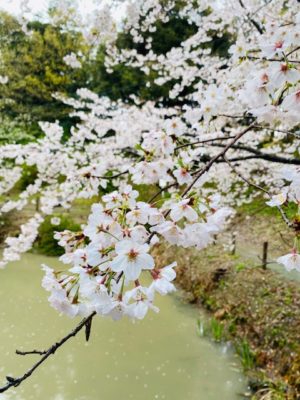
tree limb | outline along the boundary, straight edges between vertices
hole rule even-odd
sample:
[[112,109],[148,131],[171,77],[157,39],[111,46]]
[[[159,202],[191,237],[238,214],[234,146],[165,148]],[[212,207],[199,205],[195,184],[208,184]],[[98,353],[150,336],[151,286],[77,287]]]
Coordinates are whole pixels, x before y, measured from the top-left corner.
[[[243,145],[234,145],[230,148],[245,151],[256,155],[256,157],[251,157],[254,158],[258,158],[273,162],[276,162],[285,164],[300,165],[300,159],[295,158],[291,159],[290,159],[272,154],[264,153],[259,150]],[[225,145],[223,144],[216,143],[212,143],[211,146],[218,147],[225,147]],[[233,161],[235,160],[230,160]]]
[[[253,19],[251,14],[248,11],[246,14],[246,16],[249,21],[257,30],[260,34],[263,34],[264,30],[263,29],[257,21]],[[245,6],[242,0],[239,0],[241,7],[247,11],[246,7]]]
[[249,125],[249,126],[239,133],[225,146],[226,145],[222,145],[220,146],[225,148],[224,149],[210,160],[197,174],[193,181],[191,183],[184,191],[181,196],[183,198],[185,197],[199,179],[204,174],[209,171],[213,164],[225,155],[229,149],[234,147],[235,143],[249,131],[252,129],[255,123],[253,121],[253,123]]
[[94,312],[82,320],[72,331],[57,342],[49,347],[47,351],[39,351],[35,350],[27,352],[23,352],[17,351],[16,353],[21,355],[34,354],[38,354],[42,356],[38,362],[34,364],[31,368],[20,377],[15,378],[8,376],[6,377],[7,381],[6,385],[0,388],[0,393],[4,393],[12,387],[16,387],[20,385],[24,381],[30,377],[36,369],[46,361],[49,357],[55,353],[57,349],[58,349],[71,338],[76,336],[83,328],[90,324],[93,318],[97,314]]

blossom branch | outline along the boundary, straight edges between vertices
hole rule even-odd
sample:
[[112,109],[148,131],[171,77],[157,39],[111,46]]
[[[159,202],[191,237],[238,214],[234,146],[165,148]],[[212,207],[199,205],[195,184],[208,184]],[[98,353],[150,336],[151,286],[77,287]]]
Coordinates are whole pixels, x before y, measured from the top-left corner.
[[89,325],[93,318],[97,314],[94,312],[82,320],[72,331],[57,342],[49,347],[48,350],[42,351],[38,351],[36,350],[27,352],[23,352],[17,351],[16,353],[20,355],[36,354],[43,355],[38,362],[33,365],[29,370],[20,377],[15,378],[8,376],[6,377],[7,381],[6,385],[0,388],[0,393],[3,393],[10,389],[10,388],[19,386],[22,382],[28,379],[34,372],[38,368],[52,355],[62,346],[69,340],[74,337],[84,328]]
[[184,198],[200,178],[204,173],[208,172],[214,163],[225,155],[229,149],[233,147],[235,143],[239,140],[249,131],[253,128],[254,124],[253,122],[252,124],[235,136],[234,139],[229,142],[224,149],[210,160],[205,167],[200,170],[194,179],[188,187],[183,192],[181,197]]
[[[248,59],[253,60],[258,60],[272,62],[286,62],[286,59],[268,58],[259,57],[253,56],[247,56]],[[287,60],[289,63],[298,64],[300,63],[300,60]],[[287,53],[290,54],[292,53]]]
[[266,127],[264,126],[256,125],[255,128],[268,130],[269,131],[284,133],[288,135],[293,135],[297,137],[298,138],[300,138],[300,134],[298,132],[294,132],[286,130],[279,129],[275,128]]
[[[228,164],[232,171],[237,175],[246,183],[250,186],[251,186],[267,194],[271,200],[272,197],[268,190],[267,190],[251,181],[243,176],[231,163],[226,157],[225,154],[223,157],[224,161]],[[277,208],[281,214],[282,217],[284,221],[289,227],[293,227],[293,223],[289,220],[284,211],[280,205],[277,206]]]
[[[252,18],[251,14],[247,12],[246,17],[247,15],[247,18],[251,24],[255,27],[260,34],[263,34],[264,31],[258,22]],[[246,8],[242,0],[239,0],[239,2],[242,8],[246,10]]]
[[[205,167],[200,170],[194,172],[193,175],[197,174],[196,175],[196,176],[192,182],[186,189],[182,194],[182,199],[187,194],[202,175],[206,172],[208,172],[212,165],[220,159],[240,138],[250,130],[251,130],[254,125],[254,123],[250,125],[244,130],[235,136],[234,136],[232,141],[228,144],[227,145],[224,150],[211,159]],[[151,203],[164,191],[170,188],[178,185],[177,181],[174,183],[170,184],[165,187],[160,189],[149,201],[149,203]]]
[[203,144],[218,141],[223,141],[227,140],[232,139],[235,137],[233,136],[229,136],[227,137],[223,137],[210,139],[197,141],[183,144],[176,147],[175,150],[178,150],[182,148],[199,144]]
[[[269,161],[277,162],[281,163],[286,164],[300,165],[300,159],[295,158],[291,159],[288,159],[284,157],[278,156],[271,154],[264,153],[260,151],[247,146],[241,145],[234,145],[230,148],[245,151],[256,155],[257,157],[255,158],[260,158]],[[211,146],[220,147],[224,147],[224,145],[223,144],[213,143],[215,144],[211,144]]]

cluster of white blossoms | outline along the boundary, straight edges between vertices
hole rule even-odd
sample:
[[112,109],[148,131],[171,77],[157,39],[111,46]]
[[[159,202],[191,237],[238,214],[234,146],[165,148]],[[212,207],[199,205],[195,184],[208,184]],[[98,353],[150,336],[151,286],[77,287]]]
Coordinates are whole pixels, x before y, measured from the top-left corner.
[[[82,233],[64,232],[56,235],[66,252],[61,261],[72,265],[68,272],[56,273],[47,267],[43,286],[51,291],[50,302],[54,307],[71,315],[85,315],[93,311],[116,318],[122,314],[141,319],[150,308],[156,310],[153,304],[155,292],[165,294],[173,290],[174,265],[162,268],[156,266],[150,252],[157,241],[164,240],[173,245],[201,249],[213,242],[231,213],[230,208],[251,201],[261,188],[268,194],[267,205],[279,207],[286,220],[285,208],[292,203],[294,212],[288,223],[296,237],[289,254],[278,260],[288,269],[299,269],[300,172],[299,168],[300,82],[300,5],[296,0],[213,1],[203,0],[183,1],[180,8],[177,1],[133,0],[128,3],[127,17],[123,27],[125,34],[131,36],[133,45],[129,48],[118,48],[118,26],[112,22],[107,4],[103,13],[97,10],[92,21],[84,27],[79,24],[90,44],[97,31],[96,44],[102,39],[106,44],[106,66],[110,73],[120,64],[143,71],[151,88],[168,84],[168,95],[156,101],[145,101],[133,95],[126,101],[113,101],[83,88],[78,91],[75,99],[54,95],[73,108],[71,115],[78,121],[65,136],[60,123],[41,123],[44,137],[26,145],[6,145],[0,147],[1,195],[7,193],[20,178],[24,166],[31,166],[35,172],[34,179],[18,197],[1,205],[0,213],[23,209],[39,195],[40,216],[29,222],[32,232],[22,228],[19,238],[7,238],[3,262],[13,261],[32,246],[39,224],[45,215],[53,216],[56,207],[70,209],[77,198],[96,198],[89,221]],[[192,27],[190,35],[164,53],[154,51],[156,23],[167,24],[175,14]],[[141,184],[157,193],[145,202],[141,201],[133,187]],[[216,39],[228,43],[228,52],[219,53],[211,46]],[[80,55],[68,55],[64,61],[77,68]],[[64,19],[68,15],[67,2],[62,2],[62,12]],[[141,285],[145,274],[152,280],[150,286]],[[288,171],[281,174],[282,165],[289,165]],[[98,192],[106,193],[100,200]],[[59,220],[51,218],[54,226]],[[72,24],[79,20],[72,16]]]
[[63,57],[64,62],[69,66],[75,69],[83,67],[81,61],[77,58],[77,54],[73,53],[67,54],[67,55]]
[[155,294],[165,295],[176,290],[172,282],[176,276],[174,269],[176,262],[162,268],[156,266],[150,251],[153,246],[160,241],[160,235],[170,244],[174,244],[201,248],[214,241],[214,235],[220,231],[231,211],[227,208],[216,209],[217,199],[207,199],[205,203],[196,195],[183,200],[174,199],[166,201],[162,211],[149,203],[138,201],[139,193],[128,184],[122,190],[103,195],[101,203],[94,204],[86,226],[82,232],[73,233],[69,231],[58,232],[55,237],[64,248],[66,253],[59,259],[66,264],[71,264],[71,268],[66,272],[57,272],[44,265],[45,276],[43,280],[43,287],[51,293],[49,300],[50,304],[59,311],[71,316],[87,316],[93,312],[116,319],[127,316],[133,319],[143,319],[150,308],[157,312],[158,308],[153,305]]
[[[300,217],[299,219],[300,211],[299,212],[300,204],[300,168],[297,169],[285,168],[280,172],[280,176],[286,184],[281,187],[280,192],[272,196],[270,200],[266,202],[269,206],[274,207],[280,207],[286,204],[290,203],[294,203],[298,208],[298,215],[294,222],[294,228],[298,234],[300,230]],[[299,235],[296,235],[294,242],[294,246],[291,252],[277,259],[278,263],[283,265],[286,269],[288,271],[296,270],[300,272],[300,260]]]
[[8,83],[9,80],[7,76],[4,76],[0,75],[0,84],[4,85]]

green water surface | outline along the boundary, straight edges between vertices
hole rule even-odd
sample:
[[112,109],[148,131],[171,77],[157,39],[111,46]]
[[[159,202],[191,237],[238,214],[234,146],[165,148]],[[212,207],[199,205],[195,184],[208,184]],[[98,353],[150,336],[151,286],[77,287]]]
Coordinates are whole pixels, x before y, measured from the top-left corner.
[[[236,365],[236,359],[221,346],[212,344],[208,339],[199,337],[196,331],[196,322],[199,312],[194,307],[185,304],[176,296],[158,297],[156,303],[160,308],[160,314],[151,313],[144,321],[133,323],[126,319],[116,322],[98,316],[94,321],[90,342],[86,344],[83,332],[67,343],[26,381],[20,387],[0,395],[0,400],[169,400],[236,400],[241,399],[240,393],[245,392],[246,388],[245,380]],[[71,330],[78,321],[60,315],[48,305],[47,298],[48,294],[41,287],[42,272],[39,266],[43,263],[59,268],[60,264],[57,259],[28,254],[19,262],[9,264],[6,269],[1,271],[0,290],[0,384],[4,384],[6,375],[19,376],[40,357],[35,355],[19,356],[14,353],[16,349],[23,350],[44,349]]]

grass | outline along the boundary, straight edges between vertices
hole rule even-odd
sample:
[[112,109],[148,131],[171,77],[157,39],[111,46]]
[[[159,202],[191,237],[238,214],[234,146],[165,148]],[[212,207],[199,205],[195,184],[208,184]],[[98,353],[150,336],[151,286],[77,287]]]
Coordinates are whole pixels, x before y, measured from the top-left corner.
[[210,337],[216,342],[221,342],[224,338],[224,325],[215,318],[214,317],[207,320],[199,319],[197,321],[197,328],[199,336],[206,337]]
[[237,342],[236,341],[235,348],[237,352],[237,353],[240,357],[241,362],[244,369],[245,371],[250,370],[254,367],[255,363],[255,356],[250,347],[249,342],[245,339],[242,340]]

